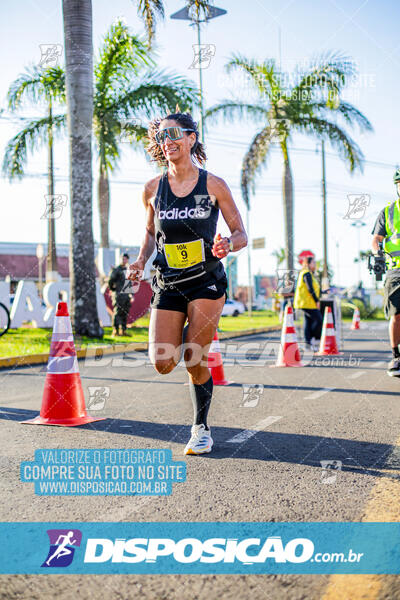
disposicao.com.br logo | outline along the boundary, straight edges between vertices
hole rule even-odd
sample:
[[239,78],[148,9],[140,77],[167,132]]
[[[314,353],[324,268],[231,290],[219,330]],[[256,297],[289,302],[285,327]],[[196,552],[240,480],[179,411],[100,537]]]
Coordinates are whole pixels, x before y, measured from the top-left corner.
[[[348,545],[345,551],[337,552],[320,552],[319,541],[304,537],[273,535],[256,536],[250,532],[246,535],[235,534],[233,531],[219,537],[207,537],[203,535],[176,535],[172,533],[171,537],[149,536],[145,529],[139,526],[137,537],[121,536],[102,536],[101,529],[96,531],[97,536],[90,537],[85,533],[85,542],[72,569],[77,572],[116,572],[115,568],[118,563],[124,571],[163,573],[168,572],[191,572],[191,564],[196,572],[207,572],[217,568],[218,572],[259,572],[266,568],[275,572],[288,572],[307,564],[307,572],[329,572],[329,566],[322,563],[329,563],[334,569],[345,563],[361,564],[364,554],[353,551]],[[82,544],[82,531],[73,528],[47,530],[50,546],[47,556],[41,567],[68,567],[73,562],[75,550]]]

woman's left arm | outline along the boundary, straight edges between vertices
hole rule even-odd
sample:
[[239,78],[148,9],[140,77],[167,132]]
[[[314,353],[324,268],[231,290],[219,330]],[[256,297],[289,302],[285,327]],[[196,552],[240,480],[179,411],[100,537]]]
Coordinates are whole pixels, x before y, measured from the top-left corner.
[[231,233],[230,238],[223,238],[218,232],[214,238],[214,243],[212,251],[214,255],[219,258],[224,258],[231,251],[237,251],[246,246],[248,241],[247,237],[241,216],[232,196],[230,189],[224,180],[216,176],[208,174],[207,187],[210,195],[215,197],[225,221],[229,228]]

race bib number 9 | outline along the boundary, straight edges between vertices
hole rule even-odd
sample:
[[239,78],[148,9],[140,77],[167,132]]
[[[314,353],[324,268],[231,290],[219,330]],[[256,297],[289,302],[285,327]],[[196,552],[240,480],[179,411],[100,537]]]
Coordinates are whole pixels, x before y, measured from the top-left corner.
[[202,262],[205,261],[204,244],[202,239],[183,243],[173,244],[164,244],[164,250],[167,262],[169,267],[179,269],[190,267]]

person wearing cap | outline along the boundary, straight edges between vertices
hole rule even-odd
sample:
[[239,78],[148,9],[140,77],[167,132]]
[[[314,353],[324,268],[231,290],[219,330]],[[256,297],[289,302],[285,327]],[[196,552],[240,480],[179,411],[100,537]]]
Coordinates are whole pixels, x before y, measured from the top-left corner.
[[386,318],[389,319],[389,335],[392,352],[392,360],[388,363],[387,374],[390,376],[400,377],[400,354],[399,350],[400,336],[400,169],[396,169],[393,180],[396,186],[398,198],[379,212],[372,233],[373,237],[372,242],[372,251],[375,256],[379,251],[379,244],[383,241],[383,248],[386,254],[386,264],[388,269],[384,285],[384,310]]
[[294,308],[303,310],[304,316],[304,336],[306,345],[315,349],[320,340],[322,327],[322,316],[320,310],[320,286],[314,275],[316,268],[316,263],[315,258],[312,254],[311,256],[302,257],[302,269],[299,274],[296,287],[294,299]]
[[130,309],[131,301],[131,294],[126,292],[128,282],[126,280],[126,276],[127,266],[129,262],[129,255],[125,252],[122,257],[121,264],[116,267],[111,271],[108,283],[109,287],[112,292],[113,312],[113,330],[112,335],[126,335],[127,321]]

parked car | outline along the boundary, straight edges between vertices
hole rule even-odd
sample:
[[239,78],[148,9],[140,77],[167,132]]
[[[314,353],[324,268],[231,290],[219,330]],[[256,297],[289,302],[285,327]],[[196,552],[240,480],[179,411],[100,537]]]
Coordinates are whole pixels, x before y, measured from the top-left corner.
[[240,314],[245,312],[245,308],[243,304],[240,302],[233,300],[227,299],[223,308],[221,316],[237,316]]

